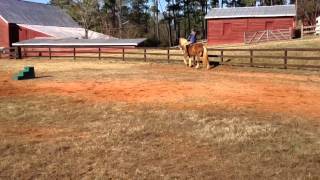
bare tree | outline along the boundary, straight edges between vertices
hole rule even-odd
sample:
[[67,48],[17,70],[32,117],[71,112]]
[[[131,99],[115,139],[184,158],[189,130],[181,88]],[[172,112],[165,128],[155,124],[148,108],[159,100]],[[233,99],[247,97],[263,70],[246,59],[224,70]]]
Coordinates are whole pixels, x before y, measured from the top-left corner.
[[122,22],[121,18],[122,10],[122,2],[123,4],[122,0],[116,0],[116,13],[117,11],[116,15],[118,20],[119,34],[120,38],[122,38]]
[[159,9],[158,4],[159,6],[159,0],[155,0],[156,4],[156,29],[157,39],[159,40],[160,39],[159,26]]
[[84,38],[86,39],[90,38],[88,36],[89,29],[93,27],[95,24],[95,20],[98,14],[99,6],[98,0],[74,0],[75,6],[78,13],[79,19],[81,24],[84,28],[85,30],[85,34]]
[[156,38],[158,41],[159,39],[159,35],[160,37],[159,32],[159,9],[158,5],[159,1],[157,0],[153,0],[153,6],[151,7],[151,11],[153,15],[153,20],[152,18],[154,31],[153,33],[155,39]]
[[298,16],[300,20],[301,20],[304,25],[313,25],[316,23],[316,19],[319,15],[320,17],[320,0],[299,0],[298,5]]

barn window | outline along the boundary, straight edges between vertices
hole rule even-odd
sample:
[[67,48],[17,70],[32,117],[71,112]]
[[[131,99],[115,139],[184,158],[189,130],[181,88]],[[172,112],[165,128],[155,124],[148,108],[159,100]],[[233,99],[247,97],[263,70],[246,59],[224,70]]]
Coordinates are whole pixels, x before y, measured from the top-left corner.
[[231,23],[224,23],[223,26],[223,35],[229,35],[231,32],[232,27]]
[[271,21],[267,21],[265,24],[265,28],[266,30],[270,30],[273,29],[273,22]]

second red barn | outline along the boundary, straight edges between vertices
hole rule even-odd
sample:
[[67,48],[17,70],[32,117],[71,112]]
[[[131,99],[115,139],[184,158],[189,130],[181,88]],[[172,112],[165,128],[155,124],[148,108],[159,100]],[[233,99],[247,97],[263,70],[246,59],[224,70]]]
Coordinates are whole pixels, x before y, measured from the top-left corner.
[[225,8],[215,8],[210,11],[206,16],[207,26],[207,39],[209,45],[221,44],[240,43],[250,43],[266,41],[272,40],[276,40],[289,39],[292,35],[292,31],[295,27],[295,22],[296,10],[295,5],[279,5],[277,6],[267,6],[247,7]]

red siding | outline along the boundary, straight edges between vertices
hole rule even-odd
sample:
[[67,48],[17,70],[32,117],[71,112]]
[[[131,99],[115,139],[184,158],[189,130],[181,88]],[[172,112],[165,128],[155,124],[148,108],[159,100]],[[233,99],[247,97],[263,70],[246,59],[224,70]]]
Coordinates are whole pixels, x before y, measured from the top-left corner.
[[5,22],[0,18],[0,47],[8,47],[9,45],[9,34],[8,30],[9,32],[8,24]]
[[[46,34],[29,29],[22,27],[20,27],[19,32],[19,41],[36,38],[37,37],[51,37],[47,35]],[[0,18],[0,47],[9,47],[9,28],[7,23],[5,22]]]
[[22,27],[20,27],[19,32],[19,41],[21,41],[35,38],[40,37],[50,37],[49,35],[39,32],[29,29]]
[[[209,45],[221,44],[238,43],[242,43],[244,36],[244,32],[251,31],[259,31],[269,29],[283,29],[294,28],[294,17],[278,17],[274,18],[242,18],[234,19],[236,18],[230,19],[210,19],[207,21],[208,25],[208,34],[207,36]],[[224,27],[231,27],[231,32],[224,34]],[[232,24],[227,26],[226,24]]]

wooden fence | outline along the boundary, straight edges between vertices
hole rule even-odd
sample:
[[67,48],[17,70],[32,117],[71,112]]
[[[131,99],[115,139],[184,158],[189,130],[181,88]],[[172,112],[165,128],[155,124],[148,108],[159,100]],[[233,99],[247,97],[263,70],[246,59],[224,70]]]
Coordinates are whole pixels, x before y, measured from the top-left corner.
[[[320,68],[320,48],[288,48],[266,49],[240,49],[232,48],[234,49],[216,48],[208,48],[209,56],[209,60],[212,62],[216,62],[222,65],[236,65],[256,67],[278,67],[286,69],[289,67],[304,68]],[[58,57],[67,57],[75,60],[79,58],[95,58],[100,60],[103,59],[115,59],[124,61],[131,60],[138,60],[148,62],[157,62],[162,61],[170,63],[175,62],[182,62],[183,58],[183,55],[178,48],[118,48],[111,51],[103,51],[110,48],[103,48],[99,47],[95,48],[90,47],[90,51],[77,47],[63,47],[64,50],[55,51],[53,47],[43,47],[31,50],[30,48],[22,48],[21,53],[23,58],[24,57],[45,57],[51,59]],[[10,49],[6,51],[10,53],[11,58],[14,58],[18,56],[18,48]],[[299,63],[289,63],[294,61]],[[310,64],[309,61],[316,62]],[[241,61],[237,60],[241,59]]]
[[301,38],[302,38],[306,35],[315,34],[316,32],[315,28],[316,30],[316,25],[310,26],[303,26],[302,24],[301,29]]
[[16,53],[15,55],[16,51],[16,48],[4,48],[0,49],[0,58],[7,57],[12,58],[16,58]]
[[[116,59],[124,61],[131,60],[154,61],[164,61],[168,62],[177,61],[182,61],[171,57],[182,57],[183,55],[181,52],[177,53],[171,52],[179,50],[178,48],[158,48],[160,47],[152,48],[146,48],[148,47],[140,48],[132,48],[110,47],[111,48],[105,47],[98,47],[94,48],[90,47],[91,48],[85,47],[63,47],[64,50],[60,50],[56,51],[52,48],[41,48],[42,50],[37,49],[35,50],[30,50],[30,48],[22,48],[22,57],[46,57],[50,59],[57,57],[65,57],[72,58],[75,60],[79,58],[96,58],[100,60],[103,59]],[[165,56],[165,58],[162,57],[154,59],[151,60],[149,56],[154,56],[156,55],[161,56]],[[134,56],[135,55],[139,55],[140,57]]]
[[[254,67],[254,66],[273,67],[282,67],[286,69],[289,67],[304,68],[320,68],[320,53],[320,48],[289,48],[267,49],[223,49],[209,48],[209,52],[216,51],[220,53],[217,56],[222,64],[241,65],[249,66]],[[306,63],[299,63],[293,64],[288,62],[293,61],[297,62],[308,61],[315,61],[319,62],[319,63],[310,64]],[[245,59],[250,60],[246,62],[233,63],[231,59]],[[318,53],[318,56],[302,56],[300,55],[307,52],[308,53]],[[240,55],[236,52],[242,52],[248,55]],[[226,52],[232,52],[232,54],[225,55]],[[255,53],[263,53],[268,55],[260,55]],[[297,54],[295,55],[290,55],[289,52]],[[264,62],[256,62],[260,59]],[[273,60],[273,63],[268,62],[269,60]],[[272,55],[274,54],[282,54],[280,55]],[[297,56],[298,53],[300,56]],[[226,62],[230,61],[230,63]]]

